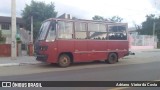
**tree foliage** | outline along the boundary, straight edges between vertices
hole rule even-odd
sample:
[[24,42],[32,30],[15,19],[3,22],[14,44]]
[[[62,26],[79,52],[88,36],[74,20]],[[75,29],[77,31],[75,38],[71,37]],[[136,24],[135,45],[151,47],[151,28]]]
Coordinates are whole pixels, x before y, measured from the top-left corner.
[[0,43],[6,42],[5,41],[5,37],[2,36],[2,31],[0,29]]
[[118,16],[114,16],[110,18],[105,18],[101,16],[97,15],[95,15],[95,16],[91,18],[94,20],[107,21],[120,22],[124,19]]
[[153,25],[155,22],[155,32],[154,32],[156,36],[157,34],[157,36],[160,41],[160,15],[159,17],[155,17],[155,15],[153,14],[149,15],[147,15],[146,18],[146,22],[145,20],[142,24],[142,28],[139,30],[141,35],[153,35]]
[[50,4],[47,4],[43,2],[40,2],[32,0],[30,5],[25,4],[27,5],[25,7],[23,11],[22,9],[22,17],[25,23],[25,27],[27,30],[31,30],[31,16],[33,16],[33,29],[34,27],[33,32],[33,34],[34,40],[37,36],[38,31],[39,33],[39,29],[40,27],[42,22],[47,19],[49,18],[56,17],[57,15],[57,11],[56,13],[54,3],[51,2]]
[[120,22],[124,19],[118,16],[112,16],[114,17],[108,19],[111,21],[116,22]]
[[94,15],[96,16],[92,17],[93,20],[98,20],[102,21],[106,21],[108,20],[103,17],[98,15]]

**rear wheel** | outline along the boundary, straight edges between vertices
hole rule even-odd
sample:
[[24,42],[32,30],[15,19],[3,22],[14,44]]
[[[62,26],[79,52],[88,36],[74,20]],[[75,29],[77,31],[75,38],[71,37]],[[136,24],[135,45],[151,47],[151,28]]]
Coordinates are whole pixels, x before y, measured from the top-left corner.
[[71,58],[66,54],[62,54],[62,56],[61,54],[58,61],[58,65],[61,67],[68,67],[69,66],[71,62]]
[[107,63],[112,64],[116,63],[118,61],[118,57],[116,53],[110,53],[108,57],[108,60],[106,60]]

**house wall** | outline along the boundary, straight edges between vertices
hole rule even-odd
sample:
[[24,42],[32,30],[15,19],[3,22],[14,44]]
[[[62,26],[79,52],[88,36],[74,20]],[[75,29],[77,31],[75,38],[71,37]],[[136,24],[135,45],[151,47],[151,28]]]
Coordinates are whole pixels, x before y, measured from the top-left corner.
[[11,45],[9,44],[0,44],[0,58],[2,56],[3,57],[7,57],[11,56]]
[[129,43],[130,47],[129,45],[130,49],[134,50],[145,49],[153,49],[157,47],[156,45],[157,41],[157,37],[153,37],[152,35],[138,35],[138,33],[136,32],[129,35],[129,37],[130,45]]
[[[9,23],[9,29],[7,30],[8,29],[4,29],[0,28],[1,31],[2,29],[2,34],[6,39],[6,44],[11,44],[11,25]],[[17,34],[21,33],[20,32],[20,27],[18,23],[17,25]],[[1,27],[1,23],[0,25]]]
[[[11,41],[12,43],[11,36],[12,31],[11,24],[11,17],[0,16],[0,29],[2,32],[3,37],[7,38],[6,39],[6,42],[2,44],[1,42],[0,47],[0,57],[3,56],[8,56],[6,57],[11,56]],[[20,33],[20,27],[23,28],[24,23],[22,19],[21,18],[17,18],[17,32],[18,36]],[[21,45],[19,44],[17,44],[17,55],[21,55]],[[26,39],[22,39],[25,41],[26,43]],[[1,25],[4,24],[4,26]],[[15,38],[17,37],[16,35]],[[6,29],[8,30],[5,30]],[[21,39],[21,36],[20,37]]]
[[154,46],[131,46],[132,51],[133,50],[137,50],[148,49],[154,49]]

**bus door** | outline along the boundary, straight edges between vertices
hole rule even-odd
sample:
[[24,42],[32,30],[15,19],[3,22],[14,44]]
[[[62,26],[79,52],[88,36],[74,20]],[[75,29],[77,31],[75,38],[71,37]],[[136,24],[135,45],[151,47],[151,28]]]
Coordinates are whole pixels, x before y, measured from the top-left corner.
[[75,46],[74,51],[75,49],[74,54],[74,60],[77,61],[84,61],[88,60],[88,55],[89,51],[88,53],[87,39],[87,24],[83,22],[75,22],[75,39],[74,44],[75,42]]

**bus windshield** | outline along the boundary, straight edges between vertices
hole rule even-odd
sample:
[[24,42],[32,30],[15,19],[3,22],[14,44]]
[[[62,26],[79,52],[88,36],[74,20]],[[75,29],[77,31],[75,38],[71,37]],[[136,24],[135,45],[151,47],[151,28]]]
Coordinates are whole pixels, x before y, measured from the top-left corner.
[[54,22],[51,22],[51,25],[48,32],[47,36],[46,41],[54,41],[56,37],[56,21],[52,21]]
[[38,40],[44,40],[46,36],[48,29],[50,25],[50,21],[46,21],[48,22],[44,22],[41,26]]

